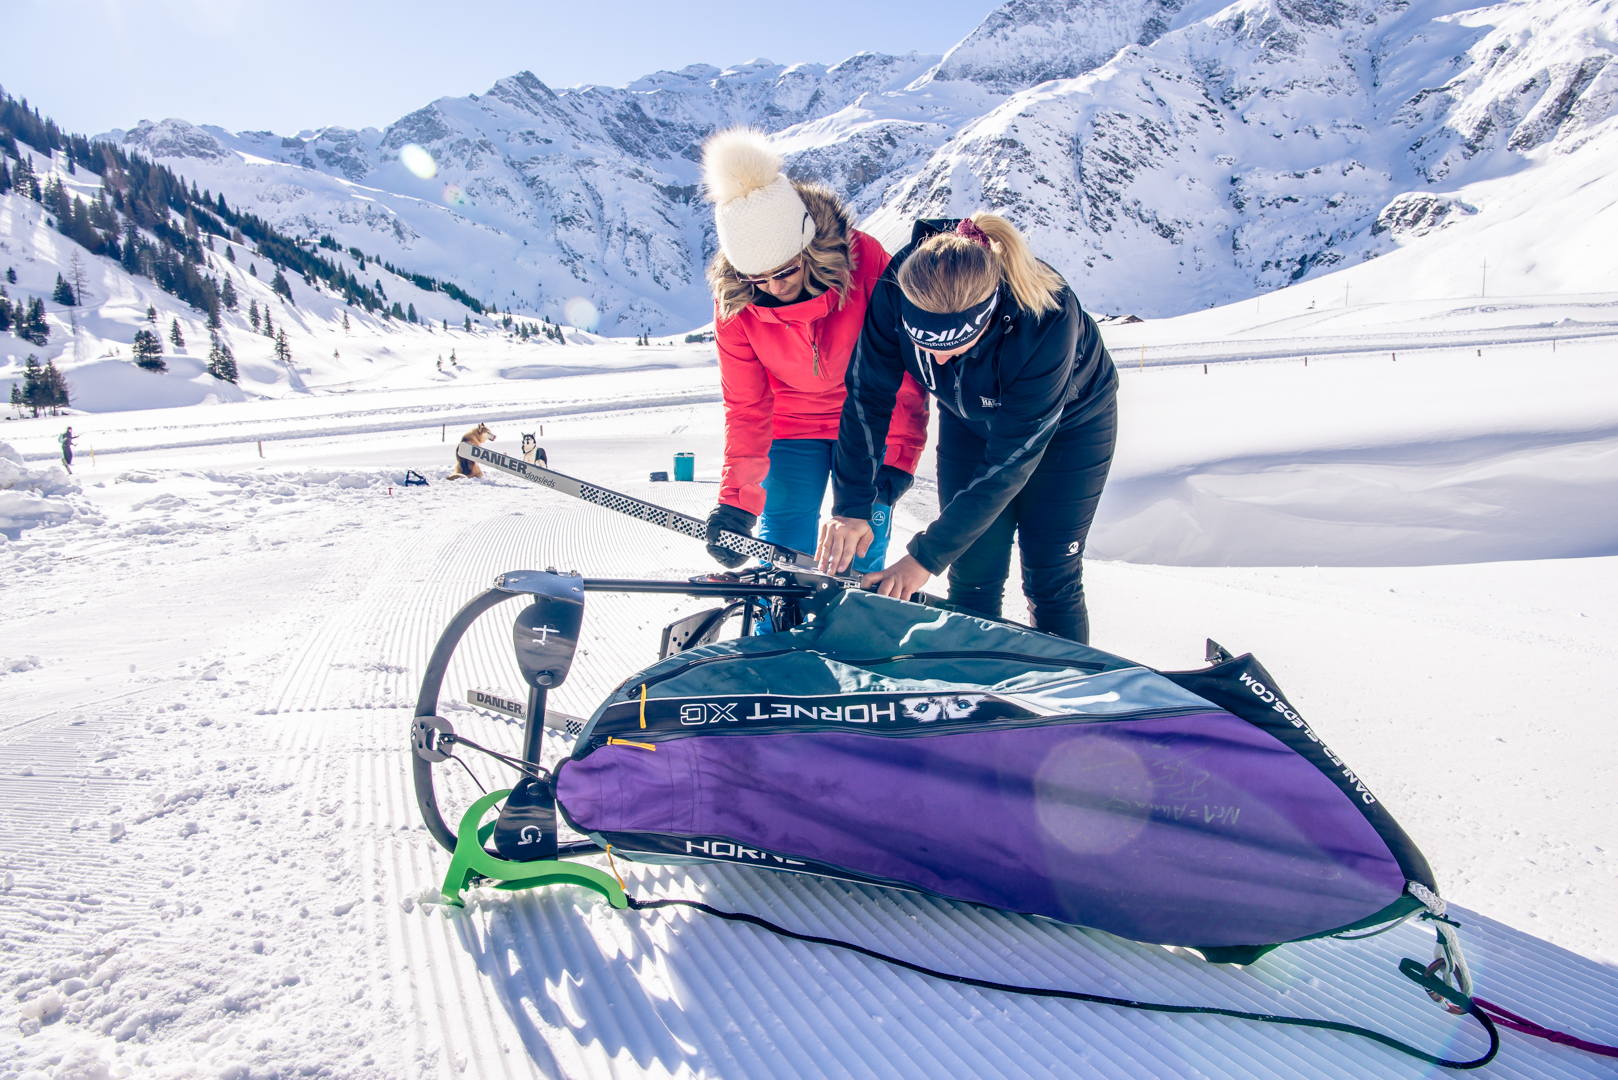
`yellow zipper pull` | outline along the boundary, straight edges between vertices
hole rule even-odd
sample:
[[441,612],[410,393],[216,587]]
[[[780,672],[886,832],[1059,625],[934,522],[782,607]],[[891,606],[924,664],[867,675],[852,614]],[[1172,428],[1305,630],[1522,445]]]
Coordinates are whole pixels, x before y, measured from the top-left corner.
[[614,737],[610,737],[606,742],[610,745],[620,745],[636,747],[646,750],[655,752],[656,748],[655,744],[627,740]]
[[813,374],[817,378],[820,374],[818,344],[812,340]]

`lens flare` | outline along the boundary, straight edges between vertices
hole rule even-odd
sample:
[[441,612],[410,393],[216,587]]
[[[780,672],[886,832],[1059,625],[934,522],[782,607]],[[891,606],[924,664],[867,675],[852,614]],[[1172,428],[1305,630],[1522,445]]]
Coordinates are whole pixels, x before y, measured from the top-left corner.
[[449,183],[443,188],[442,199],[445,204],[451,206],[461,206],[466,204],[466,197],[463,189],[459,184]]
[[437,163],[428,151],[416,144],[408,144],[400,149],[399,158],[408,170],[420,179],[429,179],[435,176],[438,170]]
[[599,313],[596,307],[589,299],[582,297],[573,297],[563,303],[563,316],[571,326],[588,331],[596,330],[599,320]]

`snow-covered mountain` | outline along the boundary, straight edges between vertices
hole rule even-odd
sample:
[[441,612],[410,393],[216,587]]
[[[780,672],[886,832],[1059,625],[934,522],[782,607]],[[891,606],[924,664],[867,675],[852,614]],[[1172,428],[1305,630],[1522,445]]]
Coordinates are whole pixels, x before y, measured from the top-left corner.
[[711,214],[700,198],[696,157],[703,137],[721,126],[750,122],[776,135],[798,175],[821,179],[849,197],[884,243],[903,243],[913,217],[996,207],[1016,220],[1094,309],[1160,317],[1229,302],[1398,253],[1398,259],[1357,286],[1398,295],[1464,296],[1466,290],[1541,292],[1618,288],[1612,251],[1618,227],[1599,180],[1615,170],[1618,30],[1614,0],[1531,0],[1482,8],[1440,0],[1010,0],[944,56],[858,54],[834,66],[756,61],[722,70],[700,65],[651,75],[625,87],[550,88],[527,71],[502,80],[483,95],[440,99],[380,130],[331,127],[290,136],[199,127],[175,118],[109,134],[295,233],[331,235],[402,266],[454,281],[487,301],[564,319],[570,297],[590,299],[606,333],[680,330],[706,321],[711,307],[700,271],[713,249]]

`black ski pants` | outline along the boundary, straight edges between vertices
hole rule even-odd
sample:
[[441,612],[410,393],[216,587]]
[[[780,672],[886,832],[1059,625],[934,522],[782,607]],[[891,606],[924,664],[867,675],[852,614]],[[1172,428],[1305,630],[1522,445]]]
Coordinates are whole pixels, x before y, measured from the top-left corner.
[[[1014,535],[1018,543],[1024,592],[1035,628],[1088,645],[1089,627],[1082,582],[1082,552],[1110,467],[1116,439],[1116,404],[1111,402],[1101,413],[1069,430],[1057,431],[1027,482],[987,530],[948,569],[949,601],[966,609],[999,618]],[[941,509],[970,482],[984,458],[986,442],[946,409],[940,409],[937,468]]]

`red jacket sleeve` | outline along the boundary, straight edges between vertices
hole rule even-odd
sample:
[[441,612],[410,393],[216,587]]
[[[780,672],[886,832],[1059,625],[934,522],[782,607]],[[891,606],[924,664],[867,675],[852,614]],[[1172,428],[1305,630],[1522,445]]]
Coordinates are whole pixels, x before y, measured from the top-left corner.
[[715,337],[718,354],[725,419],[724,457],[718,501],[757,515],[762,512],[766,498],[761,484],[769,471],[769,454],[773,428],[773,394],[767,374],[746,335],[742,314],[727,320],[719,320],[716,306]]
[[906,373],[898,391],[887,438],[884,463],[914,475],[926,442],[929,411],[928,394]]

